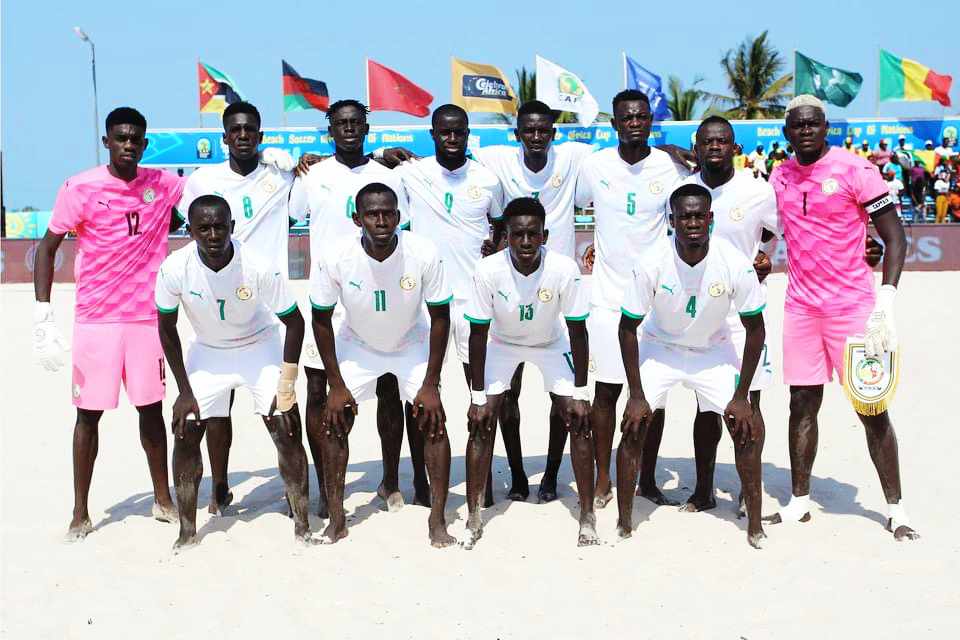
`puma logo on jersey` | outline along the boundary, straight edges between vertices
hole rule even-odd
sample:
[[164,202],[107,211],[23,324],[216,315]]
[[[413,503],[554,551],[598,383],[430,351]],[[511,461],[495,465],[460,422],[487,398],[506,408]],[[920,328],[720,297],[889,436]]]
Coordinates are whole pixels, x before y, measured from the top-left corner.
[[353,281],[349,281],[348,284],[351,286],[355,287],[358,291],[362,290],[362,280],[358,283]]
[[600,180],[600,184],[606,188],[609,189],[610,187],[609,183],[605,180]]
[[669,287],[666,285],[660,284],[661,288],[667,291],[672,295],[674,293],[673,288],[674,287]]
[[509,295],[500,290],[496,292],[507,302],[509,302]]
[[189,293],[202,299],[202,293],[191,290],[190,289]]

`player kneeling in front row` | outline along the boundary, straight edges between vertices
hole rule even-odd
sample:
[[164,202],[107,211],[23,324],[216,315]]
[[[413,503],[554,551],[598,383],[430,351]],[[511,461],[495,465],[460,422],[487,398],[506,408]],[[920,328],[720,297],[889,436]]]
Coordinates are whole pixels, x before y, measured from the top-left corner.
[[[535,198],[523,197],[511,201],[504,210],[508,248],[481,260],[474,275],[474,290],[465,318],[470,322],[469,353],[472,387],[468,421],[470,432],[467,450],[468,549],[472,547],[482,534],[481,499],[492,459],[496,423],[500,408],[518,365],[528,361],[538,367],[565,428],[571,433],[571,456],[579,494],[580,512],[579,545],[598,544],[593,506],[593,445],[590,434],[587,380],[588,340],[585,320],[589,314],[589,301],[583,291],[579,268],[570,257],[546,249],[545,209]],[[567,338],[560,320],[561,314],[566,321]]]
[[[676,241],[666,241],[635,267],[633,280],[626,290],[619,329],[619,338],[630,394],[621,425],[623,434],[617,455],[617,476],[619,513],[618,532],[622,538],[632,534],[632,508],[644,438],[654,410],[664,408],[668,391],[678,383],[695,391],[700,409],[723,417],[734,440],[736,465],[741,481],[748,514],[748,542],[757,549],[765,535],[761,523],[761,455],[764,439],[764,427],[756,418],[747,395],[764,345],[765,331],[762,313],[766,297],[756,276],[752,261],[723,239],[708,237],[712,220],[710,191],[699,185],[686,184],[674,190],[669,199]],[[746,332],[742,366],[726,320],[731,305],[737,309]],[[642,321],[644,334],[638,346],[636,331]]]
[[[163,263],[157,276],[156,293],[161,344],[180,391],[173,408],[173,473],[180,514],[180,534],[174,549],[196,544],[197,494],[203,471],[200,444],[206,430],[226,428],[232,390],[245,386],[253,395],[255,411],[262,416],[278,451],[279,468],[293,514],[295,538],[307,544],[311,540],[307,514],[308,477],[306,455],[301,442],[301,426],[294,389],[305,326],[285,277],[255,260],[240,244],[231,239],[233,224],[228,203],[221,196],[205,195],[194,200],[188,211],[188,228],[194,242],[171,254]],[[197,337],[188,352],[185,364],[177,327],[178,305],[182,304]],[[278,324],[271,318],[275,313],[287,328],[282,346]]]
[[[411,402],[419,430],[425,434],[424,456],[430,487],[429,539],[434,547],[446,547],[457,541],[447,533],[444,512],[448,490],[451,455],[439,389],[440,375],[450,329],[449,306],[453,296],[444,276],[443,265],[435,246],[424,237],[397,229],[400,218],[397,196],[389,186],[375,182],[362,187],[355,197],[354,223],[362,228],[361,238],[348,237],[328,251],[311,268],[310,286],[314,334],[330,387],[324,413],[321,452],[330,520],[321,542],[334,543],[347,535],[343,498],[346,469],[349,455],[348,436],[354,422],[358,401],[374,397],[379,377],[389,373],[396,375],[402,399]],[[343,303],[345,318],[335,338],[332,325],[332,313],[338,301]],[[429,329],[423,320],[423,304],[429,311]]]

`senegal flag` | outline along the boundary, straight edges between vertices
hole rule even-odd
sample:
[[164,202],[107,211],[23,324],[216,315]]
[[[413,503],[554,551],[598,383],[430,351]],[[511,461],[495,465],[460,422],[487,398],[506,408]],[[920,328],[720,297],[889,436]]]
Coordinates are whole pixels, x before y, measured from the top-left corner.
[[236,83],[227,75],[208,65],[198,62],[198,75],[199,105],[201,113],[213,113],[222,114],[228,104],[244,100],[242,96],[237,89]]
[[927,67],[913,60],[898,57],[887,51],[881,50],[880,57],[879,100],[930,101],[934,100],[946,107],[951,105],[949,93],[952,82],[952,76],[938,74]]

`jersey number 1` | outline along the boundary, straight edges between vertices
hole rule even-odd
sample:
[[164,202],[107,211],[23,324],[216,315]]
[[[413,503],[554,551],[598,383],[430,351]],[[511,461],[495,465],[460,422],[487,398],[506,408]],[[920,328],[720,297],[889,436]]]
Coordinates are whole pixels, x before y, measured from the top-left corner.
[[375,307],[375,311],[379,312],[386,311],[386,305],[385,290],[374,290]]

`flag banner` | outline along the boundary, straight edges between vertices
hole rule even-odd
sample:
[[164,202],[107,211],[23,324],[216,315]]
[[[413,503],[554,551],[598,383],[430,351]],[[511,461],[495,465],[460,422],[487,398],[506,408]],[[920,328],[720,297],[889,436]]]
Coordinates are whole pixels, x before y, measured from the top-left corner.
[[863,79],[861,75],[857,73],[825,65],[796,51],[795,56],[795,95],[808,94],[814,95],[822,100],[841,107],[846,107],[858,94],[861,88]]
[[314,109],[325,111],[329,108],[329,97],[327,87],[324,82],[300,76],[286,61],[282,60],[282,87],[284,99],[284,112],[288,112]]
[[645,94],[649,99],[653,119],[658,121],[671,119],[672,115],[669,109],[667,99],[662,90],[662,84],[661,77],[644,68],[624,53],[623,56],[627,89],[637,90]]
[[244,100],[235,82],[227,75],[208,65],[198,62],[199,109],[201,113],[213,113],[222,114],[228,104]]
[[429,116],[433,96],[398,72],[369,59],[367,59],[367,84],[368,108],[372,111],[396,111],[420,117]]
[[887,51],[881,49],[880,56],[879,99],[883,101],[890,100],[917,101],[936,101],[945,106],[952,106],[949,94],[952,82],[952,76],[938,74],[927,67],[915,61],[898,57]]
[[542,101],[553,109],[577,113],[579,124],[588,125],[593,123],[599,113],[599,105],[579,76],[556,64],[537,55],[536,60],[536,93],[537,99]]
[[451,57],[451,91],[452,103],[458,105],[468,112],[487,112],[516,115],[517,110],[517,99],[508,80],[501,70],[496,66],[466,61]]

